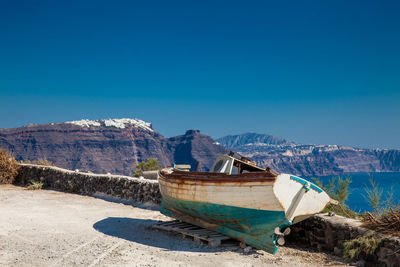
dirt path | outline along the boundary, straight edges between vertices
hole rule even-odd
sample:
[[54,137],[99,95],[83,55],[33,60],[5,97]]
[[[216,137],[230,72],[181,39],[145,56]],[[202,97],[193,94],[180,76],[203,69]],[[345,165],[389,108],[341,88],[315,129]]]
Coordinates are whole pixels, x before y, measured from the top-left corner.
[[343,266],[343,262],[336,261],[323,253],[313,253],[285,247],[280,248],[275,256],[259,250],[254,250],[247,255],[237,247],[212,248],[175,235],[147,229],[149,226],[161,220],[170,220],[162,215],[153,207],[138,207],[108,201],[98,198],[70,194],[48,190],[29,191],[19,187],[11,186],[0,186],[0,266],[208,266]]

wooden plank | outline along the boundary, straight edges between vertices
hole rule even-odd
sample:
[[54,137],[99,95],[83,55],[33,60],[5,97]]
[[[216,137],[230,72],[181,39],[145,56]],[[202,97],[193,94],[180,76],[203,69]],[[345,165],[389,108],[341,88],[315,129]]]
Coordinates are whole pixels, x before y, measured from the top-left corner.
[[198,230],[191,230],[191,232],[196,233],[209,234],[216,233],[208,230],[200,229]]
[[174,224],[166,227],[180,228],[187,226],[186,224],[181,223],[179,224]]
[[229,237],[214,231],[207,229],[188,223],[175,220],[176,221],[165,222],[161,222],[150,227],[157,229],[178,233],[184,237],[191,236],[195,242],[199,242],[203,241],[207,242],[209,246],[215,247],[220,246],[222,241],[227,240],[232,238]]
[[160,223],[156,225],[158,225],[167,226],[177,224],[175,223],[179,222],[177,219],[176,221],[166,222]]

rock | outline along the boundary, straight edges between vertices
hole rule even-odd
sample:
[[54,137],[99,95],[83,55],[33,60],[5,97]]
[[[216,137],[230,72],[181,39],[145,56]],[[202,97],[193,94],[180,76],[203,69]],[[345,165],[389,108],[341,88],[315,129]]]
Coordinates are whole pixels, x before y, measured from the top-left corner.
[[173,163],[188,164],[194,166],[200,161],[200,170],[208,170],[212,165],[218,154],[226,154],[229,150],[218,144],[210,137],[202,134],[197,130],[190,130],[184,135],[169,138],[165,137],[151,128],[151,124],[132,122],[128,121],[121,124],[122,120],[114,120],[110,125],[110,120],[99,120],[74,123],[58,123],[38,125],[9,129],[0,129],[0,148],[7,149],[19,160],[35,160],[41,158],[45,158],[60,167],[77,171],[84,170],[96,173],[131,175],[134,165],[149,158],[157,158],[163,167]]
[[243,252],[246,254],[251,253],[249,252],[253,249],[252,248],[251,246],[247,246],[247,247],[243,249]]
[[343,250],[338,248],[339,247],[334,247],[334,252],[333,250],[334,255],[339,256],[341,257],[343,254]]
[[363,260],[359,260],[361,261],[356,262],[355,266],[360,267],[365,267],[366,266],[366,262]]

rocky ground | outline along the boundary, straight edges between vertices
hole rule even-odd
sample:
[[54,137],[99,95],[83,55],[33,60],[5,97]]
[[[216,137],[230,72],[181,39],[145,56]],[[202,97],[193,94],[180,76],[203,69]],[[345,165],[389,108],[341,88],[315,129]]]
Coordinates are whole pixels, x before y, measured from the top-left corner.
[[70,194],[48,190],[40,190],[30,191],[20,187],[1,185],[0,193],[0,266],[209,266],[343,266],[347,264],[326,254],[293,248],[281,247],[275,256],[260,250],[252,250],[247,254],[234,243],[218,248],[211,248],[204,244],[198,244],[189,239],[184,239],[180,236],[149,229],[152,224],[171,219],[160,214],[155,206],[147,205],[133,205],[114,202],[106,199]]

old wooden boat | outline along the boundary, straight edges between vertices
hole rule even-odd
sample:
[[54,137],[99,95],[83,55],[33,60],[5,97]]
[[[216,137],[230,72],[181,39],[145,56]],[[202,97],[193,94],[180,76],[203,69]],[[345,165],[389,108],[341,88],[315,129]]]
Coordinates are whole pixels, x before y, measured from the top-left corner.
[[314,184],[297,176],[286,174],[280,174],[269,168],[261,168],[243,158],[237,158],[231,155],[219,155],[210,172],[193,172],[183,171],[173,167],[162,169],[159,173],[159,182],[162,198],[161,213],[232,237],[252,246],[274,254],[277,250],[277,245],[284,245],[283,235],[290,233],[289,226],[315,214],[321,211],[330,202],[335,202],[320,188]]

